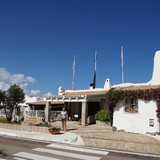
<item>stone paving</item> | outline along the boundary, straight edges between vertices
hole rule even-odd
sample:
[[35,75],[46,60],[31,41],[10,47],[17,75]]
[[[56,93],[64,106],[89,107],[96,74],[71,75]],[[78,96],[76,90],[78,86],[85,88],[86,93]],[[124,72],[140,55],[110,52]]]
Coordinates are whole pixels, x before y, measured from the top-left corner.
[[[67,130],[69,130],[65,133],[74,133],[82,138],[86,147],[92,147],[106,149],[116,150],[134,152],[149,154],[153,154],[160,155],[160,140],[158,140],[150,136],[143,134],[137,134],[129,133],[121,131],[114,131],[113,132],[112,127],[105,125],[98,125],[100,124],[91,125],[84,127],[78,124],[78,122],[71,121],[67,121]],[[29,126],[21,125],[1,124],[0,123],[0,128],[4,128],[12,130],[17,130],[29,132],[40,132],[41,134],[42,135],[48,133],[48,128],[46,127]],[[53,122],[54,125],[60,127],[61,125],[61,121],[60,121]]]
[[[122,131],[114,131],[113,132],[112,127],[108,126],[90,125],[90,126],[83,127],[77,123],[75,122],[67,122],[68,131],[74,133],[75,133],[82,137],[85,146],[90,147],[95,147],[109,149],[117,150],[121,150],[125,151],[142,153],[149,154],[155,154],[160,155],[160,141],[150,136],[146,135],[139,134],[129,133]],[[60,122],[56,122],[57,125],[60,125]]]

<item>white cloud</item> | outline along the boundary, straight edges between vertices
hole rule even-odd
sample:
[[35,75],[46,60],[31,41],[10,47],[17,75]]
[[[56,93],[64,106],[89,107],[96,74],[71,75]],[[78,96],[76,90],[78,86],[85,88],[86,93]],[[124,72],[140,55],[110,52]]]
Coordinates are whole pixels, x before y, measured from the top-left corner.
[[0,89],[3,90],[7,90],[10,86],[10,85],[2,81],[0,81]]
[[28,87],[29,84],[27,83],[23,83],[18,85],[20,86],[20,87],[24,89]]
[[19,83],[17,84],[26,82],[33,83],[35,82],[35,79],[32,77],[25,77],[24,74],[13,74],[10,78],[10,82],[13,83]]
[[29,76],[27,77],[26,78],[24,74],[12,74],[9,72],[4,68],[0,68],[0,89],[5,90],[7,90],[10,86],[11,84],[15,84],[19,85],[23,90],[24,88],[25,93],[27,94],[36,95],[40,94],[40,90],[30,90],[32,91],[27,90],[27,86],[28,87],[30,83],[34,83],[36,82],[35,78]]
[[32,96],[36,96],[40,94],[40,90],[31,90],[30,92]]
[[30,82],[33,83],[37,81],[32,77],[25,77],[26,82]]
[[27,96],[30,96],[39,97],[40,93],[40,90],[24,90]]
[[10,73],[4,68],[0,68],[0,81],[1,81],[9,79],[10,75]]
[[44,93],[44,97],[48,96],[52,96],[54,95],[50,92],[49,92],[45,94]]

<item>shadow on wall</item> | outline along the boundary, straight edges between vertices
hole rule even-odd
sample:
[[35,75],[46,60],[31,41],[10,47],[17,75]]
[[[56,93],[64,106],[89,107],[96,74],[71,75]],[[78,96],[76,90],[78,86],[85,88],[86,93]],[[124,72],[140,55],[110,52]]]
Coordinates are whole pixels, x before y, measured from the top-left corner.
[[116,112],[120,111],[121,107],[122,109],[124,105],[123,104],[123,100],[120,104],[119,102],[114,109],[114,112]]

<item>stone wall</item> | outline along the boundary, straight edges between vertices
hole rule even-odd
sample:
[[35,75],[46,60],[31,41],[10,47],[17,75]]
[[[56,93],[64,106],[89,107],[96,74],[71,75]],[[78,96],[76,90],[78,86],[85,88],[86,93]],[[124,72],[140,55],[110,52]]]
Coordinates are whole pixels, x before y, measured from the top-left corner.
[[48,127],[44,127],[34,126],[25,125],[13,124],[4,123],[0,123],[0,128],[10,129],[15,130],[26,131],[35,132],[39,132],[48,133]]

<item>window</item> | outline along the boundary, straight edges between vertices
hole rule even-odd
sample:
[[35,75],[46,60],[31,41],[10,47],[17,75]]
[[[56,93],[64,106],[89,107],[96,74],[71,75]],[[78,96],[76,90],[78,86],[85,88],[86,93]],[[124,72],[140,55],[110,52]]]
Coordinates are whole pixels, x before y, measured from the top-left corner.
[[134,98],[126,98],[125,101],[125,112],[137,113],[138,111],[138,99]]

